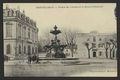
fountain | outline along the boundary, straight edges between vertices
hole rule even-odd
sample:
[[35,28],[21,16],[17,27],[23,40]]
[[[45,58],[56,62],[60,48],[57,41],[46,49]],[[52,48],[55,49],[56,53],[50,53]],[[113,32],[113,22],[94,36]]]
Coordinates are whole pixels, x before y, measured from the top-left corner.
[[53,40],[51,40],[51,44],[45,46],[47,52],[46,57],[42,58],[39,58],[40,62],[49,63],[53,65],[54,64],[75,64],[80,62],[78,59],[80,58],[67,58],[65,54],[64,55],[64,50],[67,45],[63,44],[65,45],[61,44],[61,43],[57,36],[57,35],[61,33],[60,29],[59,31],[58,29],[56,25],[55,24],[54,30],[52,30],[49,32],[55,36]]
[[[50,53],[47,53],[50,55],[47,57],[53,56],[52,57],[57,58],[66,58],[66,57],[63,51],[64,49],[67,45],[61,45],[60,41],[57,37],[57,35],[61,33],[61,31],[57,29],[57,26],[55,24],[54,30],[52,30],[49,32],[55,36],[54,40],[51,40],[51,45],[45,45],[47,46],[44,46],[50,50]],[[52,54],[51,51],[52,50],[53,50],[55,54],[54,54],[52,55]]]

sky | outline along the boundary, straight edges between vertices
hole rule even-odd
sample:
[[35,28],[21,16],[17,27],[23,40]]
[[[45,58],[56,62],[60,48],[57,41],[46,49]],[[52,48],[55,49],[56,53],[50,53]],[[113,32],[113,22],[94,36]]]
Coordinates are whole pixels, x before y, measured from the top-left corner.
[[28,16],[35,21],[36,21],[37,25],[37,26],[39,29],[39,35],[50,30],[52,30],[55,25],[61,30],[63,29],[67,29],[76,30],[81,32],[86,33],[93,31],[97,31],[101,33],[116,33],[116,19],[114,14],[114,10],[116,6],[116,4],[114,3],[80,3],[46,3],[4,3],[3,6],[4,9],[7,5],[10,8],[20,9],[21,12],[25,11],[25,15]]

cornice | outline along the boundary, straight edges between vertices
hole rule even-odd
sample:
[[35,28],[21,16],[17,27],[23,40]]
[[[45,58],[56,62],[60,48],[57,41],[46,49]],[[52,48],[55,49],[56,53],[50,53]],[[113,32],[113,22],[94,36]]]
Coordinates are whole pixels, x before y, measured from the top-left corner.
[[34,27],[30,24],[19,18],[15,17],[5,17],[7,18],[3,18],[3,22],[8,21],[15,21],[21,23],[22,25],[26,25],[30,27],[31,28],[32,28],[37,31],[38,28],[36,27]]

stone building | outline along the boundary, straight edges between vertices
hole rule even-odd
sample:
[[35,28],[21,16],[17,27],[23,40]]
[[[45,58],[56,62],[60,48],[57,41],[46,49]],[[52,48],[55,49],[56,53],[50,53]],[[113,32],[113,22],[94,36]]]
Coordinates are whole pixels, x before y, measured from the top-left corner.
[[36,25],[36,22],[31,19],[27,16],[26,16],[24,11],[22,12],[19,10],[14,9],[10,9],[6,7],[7,8],[3,9],[3,23],[4,35],[3,33],[4,39],[4,55],[9,57],[13,59],[19,59],[27,57],[29,55],[33,54],[37,54],[38,52],[38,45],[37,47],[38,41],[38,29]]
[[[116,34],[108,33],[99,33],[95,31],[93,31],[89,33],[78,33],[77,38],[77,43],[76,41],[77,45],[77,54],[78,52],[77,57],[84,58],[88,58],[88,51],[86,45],[85,47],[85,43],[89,43],[89,48],[93,47],[92,48],[90,51],[90,57],[93,58],[106,58],[106,53],[105,46],[106,44],[104,43],[108,42],[111,44],[107,47],[109,47],[107,53],[108,51],[108,57],[110,57],[110,48],[113,46],[111,42],[110,43],[110,39],[115,40],[115,42],[117,38],[116,37],[117,35]],[[116,57],[116,51],[114,51],[115,53],[114,57]],[[115,48],[114,50],[116,50]],[[112,53],[111,54],[112,56]]]

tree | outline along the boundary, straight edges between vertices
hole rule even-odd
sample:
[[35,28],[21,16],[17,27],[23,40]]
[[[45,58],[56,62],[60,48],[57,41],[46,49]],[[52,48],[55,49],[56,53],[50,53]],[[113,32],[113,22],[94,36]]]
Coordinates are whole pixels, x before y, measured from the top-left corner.
[[63,37],[62,35],[64,42],[65,40],[64,44],[65,42],[69,47],[71,51],[72,57],[74,57],[73,53],[74,55],[74,50],[76,50],[76,41],[77,31],[75,30],[63,30]]
[[113,48],[114,50],[114,45],[112,45],[109,41],[109,47],[110,45],[109,49],[110,47],[110,59],[114,58],[113,57],[112,54]]
[[113,54],[111,58],[114,58],[115,56],[115,49],[116,51],[116,58],[117,56],[117,41],[113,40],[114,39],[110,39],[111,44],[112,42],[113,48]]
[[41,44],[39,42],[38,44],[38,52],[42,52],[43,49],[41,48],[43,48]]
[[44,38],[43,37],[44,42],[45,45],[49,45],[51,43],[52,37],[50,33],[50,31],[46,31],[44,34],[44,37],[43,35]]
[[50,45],[51,44],[52,36],[50,35],[50,31],[47,31],[42,33],[44,34],[39,37],[38,50],[39,52],[44,51],[46,50],[44,49],[46,45]]
[[86,47],[88,51],[88,57],[90,60],[90,51],[93,47],[94,46],[90,45],[92,43],[85,42],[85,44],[84,44]]
[[110,43],[109,42],[105,42],[104,45],[106,56],[107,59],[108,57],[108,50],[110,47]]

